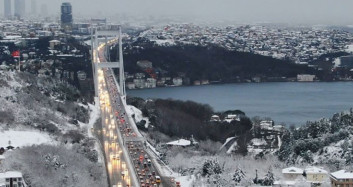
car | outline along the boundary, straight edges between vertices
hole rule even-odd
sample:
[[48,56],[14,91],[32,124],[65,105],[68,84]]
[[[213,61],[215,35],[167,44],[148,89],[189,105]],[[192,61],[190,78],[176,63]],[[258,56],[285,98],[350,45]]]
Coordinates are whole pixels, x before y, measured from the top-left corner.
[[147,159],[147,162],[150,167],[151,165],[151,160],[149,159]]
[[179,181],[176,182],[176,187],[180,187],[181,185]]
[[158,176],[156,176],[156,183],[161,183],[161,178]]

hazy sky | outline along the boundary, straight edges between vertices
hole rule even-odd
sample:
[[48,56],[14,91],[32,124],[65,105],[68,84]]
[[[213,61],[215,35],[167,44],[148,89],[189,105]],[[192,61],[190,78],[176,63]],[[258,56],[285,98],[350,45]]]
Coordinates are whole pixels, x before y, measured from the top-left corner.
[[[100,14],[104,17],[118,12],[122,12],[129,15],[180,16],[195,18],[221,20],[225,19],[241,23],[266,22],[308,24],[348,24],[353,25],[353,0],[65,0],[37,0],[38,12],[42,3],[48,4],[48,12],[59,15],[60,6],[61,2],[70,2],[73,6],[74,15],[95,15]],[[26,0],[27,12],[30,12],[30,6],[31,0]],[[3,3],[1,3],[1,12],[3,12]]]

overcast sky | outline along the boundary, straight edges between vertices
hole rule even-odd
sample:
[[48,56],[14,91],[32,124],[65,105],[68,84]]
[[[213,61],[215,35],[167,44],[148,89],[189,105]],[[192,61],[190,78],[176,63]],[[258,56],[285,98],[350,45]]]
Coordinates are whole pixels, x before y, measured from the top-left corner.
[[[38,12],[43,3],[48,4],[48,12],[59,15],[60,7],[61,2],[70,2],[73,6],[74,15],[95,15],[99,14],[103,16],[108,16],[120,12],[130,15],[181,16],[192,18],[197,18],[219,20],[225,19],[241,23],[268,22],[281,23],[308,24],[336,24],[353,25],[353,0],[65,0],[37,0]],[[27,13],[30,9],[31,0],[26,0]],[[1,12],[3,12],[3,3],[1,3]]]

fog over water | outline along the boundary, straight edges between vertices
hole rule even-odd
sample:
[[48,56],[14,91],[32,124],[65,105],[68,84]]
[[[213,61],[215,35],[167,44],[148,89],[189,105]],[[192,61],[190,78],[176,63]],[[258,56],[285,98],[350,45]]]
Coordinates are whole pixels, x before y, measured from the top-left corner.
[[[353,0],[36,0],[38,12],[43,4],[47,4],[48,12],[54,15],[59,15],[60,5],[63,2],[70,2],[73,6],[74,16],[96,16],[107,17],[119,13],[129,16],[150,16],[161,17],[163,16],[178,17],[182,16],[185,21],[192,20],[196,18],[198,19],[218,21],[225,20],[242,23],[266,22],[300,24],[327,24],[344,25],[353,24],[353,16],[352,12]],[[32,0],[26,0],[27,13],[30,13],[30,5]],[[3,11],[3,3],[0,3],[2,13]]]

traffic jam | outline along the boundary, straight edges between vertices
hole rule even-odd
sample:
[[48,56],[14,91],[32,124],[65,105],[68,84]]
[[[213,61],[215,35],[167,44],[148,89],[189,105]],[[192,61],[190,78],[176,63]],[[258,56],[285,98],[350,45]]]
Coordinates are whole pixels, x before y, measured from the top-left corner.
[[[130,158],[133,162],[135,171],[138,177],[141,187],[156,187],[160,186],[161,180],[160,176],[158,176],[152,162],[149,158],[148,154],[144,152],[145,146],[142,141],[125,141],[125,146],[127,146],[129,152]],[[119,125],[119,129],[124,138],[122,139],[126,139],[128,138],[132,140],[137,137],[136,133],[132,130],[127,120],[127,115],[121,102],[118,91],[115,85],[114,79],[110,70],[106,72],[109,91],[111,95],[111,98],[114,98],[113,102],[115,107],[115,116],[117,121]]]
[[[125,147],[127,147],[129,153],[130,159],[133,163],[135,172],[136,173],[141,187],[158,187],[162,186],[161,183],[161,177],[160,177],[147,153],[145,151],[146,146],[141,139],[138,139],[136,133],[132,130],[131,126],[128,122],[127,114],[124,108],[117,88],[112,69],[104,68],[100,71],[103,75],[105,80],[106,86],[108,93],[105,98],[105,102],[111,102],[111,105],[109,105],[110,113],[114,114],[114,119],[111,119],[112,123],[107,127],[114,130],[115,123],[117,127],[123,136],[123,140]],[[120,162],[120,154],[113,153],[110,159],[111,159],[113,164],[119,162]],[[124,167],[119,167],[122,171],[120,175],[123,177],[129,173],[124,162]],[[116,142],[116,135],[110,131],[109,133],[103,132],[109,136],[112,136],[113,140]],[[99,50],[99,54],[100,62],[104,60],[103,50]],[[129,187],[130,183],[129,179],[126,185],[122,185],[119,181],[118,186],[124,186]],[[112,167],[109,162],[108,167],[108,171]],[[113,146],[118,150],[116,143]]]

